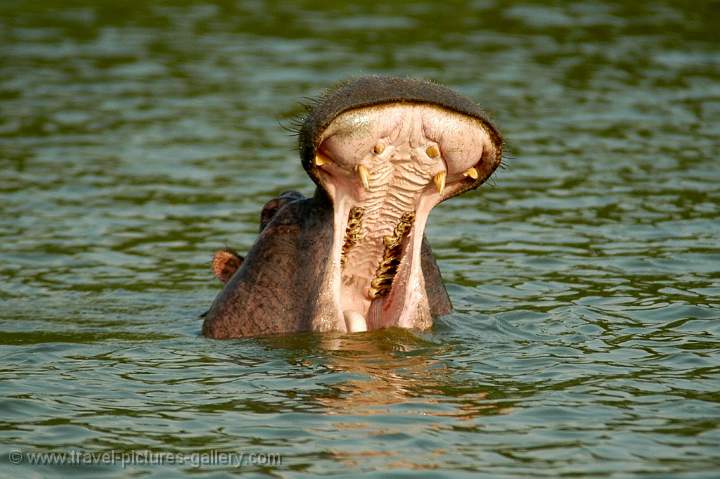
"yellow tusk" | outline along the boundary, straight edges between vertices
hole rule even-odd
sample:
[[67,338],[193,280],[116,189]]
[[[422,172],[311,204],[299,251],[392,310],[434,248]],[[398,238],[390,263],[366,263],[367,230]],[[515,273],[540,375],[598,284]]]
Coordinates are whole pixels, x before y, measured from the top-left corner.
[[327,163],[328,161],[328,159],[322,155],[318,153],[315,157],[314,160],[314,164],[317,166],[321,166]]
[[438,193],[442,194],[443,190],[444,190],[446,177],[446,172],[441,172],[437,174],[436,174],[433,179]]
[[473,167],[471,167],[462,174],[465,175],[463,176],[472,178],[474,180],[478,179],[479,175],[477,170]]
[[363,165],[358,165],[357,168],[358,173],[360,177],[362,184],[366,191],[369,190],[369,172],[367,168]]

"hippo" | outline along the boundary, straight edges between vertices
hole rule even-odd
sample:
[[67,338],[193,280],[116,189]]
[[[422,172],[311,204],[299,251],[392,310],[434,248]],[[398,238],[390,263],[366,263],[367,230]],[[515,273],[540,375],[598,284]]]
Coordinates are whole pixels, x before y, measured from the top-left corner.
[[259,236],[244,259],[232,249],[218,250],[213,259],[213,272],[225,285],[204,316],[202,331],[206,337],[222,339],[272,335],[305,331],[351,333],[394,327],[421,330],[431,327],[434,319],[452,312],[452,305],[424,231],[429,212],[436,204],[482,185],[502,162],[503,139],[475,102],[433,81],[387,76],[368,76],[341,82],[310,104],[297,126],[299,152],[303,168],[316,185],[314,195],[307,198],[293,190],[269,201],[262,210]]

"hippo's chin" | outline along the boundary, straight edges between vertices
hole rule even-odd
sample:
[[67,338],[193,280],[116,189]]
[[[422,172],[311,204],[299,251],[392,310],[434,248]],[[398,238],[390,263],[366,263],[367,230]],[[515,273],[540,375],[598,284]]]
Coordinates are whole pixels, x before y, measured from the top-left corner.
[[284,194],[264,207],[262,234],[244,260],[228,250],[216,257],[215,274],[228,284],[208,312],[202,331],[210,337],[223,338],[308,330],[354,332],[396,327],[424,329],[432,325],[432,318],[452,310],[431,251],[423,235],[430,210],[441,201],[481,185],[499,165],[501,157],[501,138],[472,102],[439,85],[421,81],[382,77],[369,77],[347,83],[321,100],[309,113],[300,131],[300,148],[304,168],[319,187],[314,198],[306,199],[295,193]]

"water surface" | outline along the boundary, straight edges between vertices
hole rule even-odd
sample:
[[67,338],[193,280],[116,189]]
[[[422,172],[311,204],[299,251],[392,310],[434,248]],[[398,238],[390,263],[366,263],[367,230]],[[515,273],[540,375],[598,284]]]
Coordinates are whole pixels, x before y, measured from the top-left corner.
[[[718,477],[720,473],[720,170],[717,157],[720,132],[720,5],[716,2],[583,2],[483,1],[462,3],[406,2],[316,6],[313,2],[93,2],[43,0],[0,4],[0,476],[221,477],[240,471],[254,476],[305,477],[335,474],[440,477]],[[288,188],[313,193],[295,152],[295,139],[286,129],[302,110],[301,102],[341,79],[367,73],[390,73],[436,79],[479,101],[508,138],[507,166],[488,185],[434,209],[428,232],[456,310],[425,334],[393,331],[348,336],[308,335],[220,342],[201,338],[198,318],[220,288],[208,269],[212,251],[227,245],[246,252],[255,239],[261,205]],[[132,452],[149,451],[184,454],[221,452],[280,454],[281,464],[207,465],[51,465],[12,464],[11,452]]]

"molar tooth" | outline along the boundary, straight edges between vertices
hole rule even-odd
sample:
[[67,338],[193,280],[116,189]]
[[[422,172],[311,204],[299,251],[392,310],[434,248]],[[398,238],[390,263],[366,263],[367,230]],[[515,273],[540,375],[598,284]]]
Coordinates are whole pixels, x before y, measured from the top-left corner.
[[384,245],[387,247],[391,247],[394,243],[395,241],[395,237],[391,235],[387,235],[383,237]]
[[358,165],[357,168],[358,173],[360,177],[360,179],[365,190],[368,191],[369,189],[369,173],[368,168],[363,165]]
[[368,297],[371,299],[373,299],[377,297],[378,291],[376,288],[372,287],[371,286],[368,290]]
[[443,171],[435,175],[433,179],[434,182],[438,193],[442,194],[443,190],[444,190],[446,177],[446,172]]
[[473,167],[471,167],[462,174],[465,175],[463,176],[472,178],[474,180],[478,179],[479,175],[477,169]]

